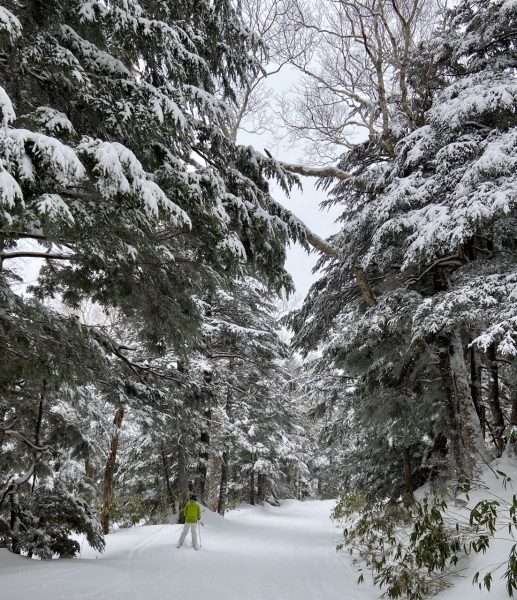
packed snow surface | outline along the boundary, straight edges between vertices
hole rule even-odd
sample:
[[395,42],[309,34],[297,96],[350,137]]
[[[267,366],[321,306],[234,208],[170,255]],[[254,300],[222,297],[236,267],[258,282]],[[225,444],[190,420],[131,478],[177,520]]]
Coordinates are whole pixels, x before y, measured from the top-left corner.
[[344,553],[336,553],[335,547],[341,533],[330,520],[329,515],[333,505],[332,501],[311,501],[301,502],[288,500],[279,507],[253,507],[244,505],[223,518],[204,510],[200,552],[195,552],[189,538],[181,550],[175,547],[181,531],[182,525],[160,525],[121,530],[107,536],[107,549],[102,555],[83,545],[80,559],[47,561],[27,560],[0,550],[0,596],[2,600],[25,600],[36,597],[40,600],[160,600],[186,598],[193,600],[347,600],[373,600],[379,598],[380,590],[356,583],[358,574]]

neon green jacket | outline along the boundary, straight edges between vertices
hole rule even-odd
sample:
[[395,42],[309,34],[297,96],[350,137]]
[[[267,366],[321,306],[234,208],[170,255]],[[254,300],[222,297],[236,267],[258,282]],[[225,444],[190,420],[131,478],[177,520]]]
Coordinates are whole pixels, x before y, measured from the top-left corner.
[[199,504],[195,501],[191,500],[187,504],[184,509],[185,523],[197,523],[201,518],[201,508]]

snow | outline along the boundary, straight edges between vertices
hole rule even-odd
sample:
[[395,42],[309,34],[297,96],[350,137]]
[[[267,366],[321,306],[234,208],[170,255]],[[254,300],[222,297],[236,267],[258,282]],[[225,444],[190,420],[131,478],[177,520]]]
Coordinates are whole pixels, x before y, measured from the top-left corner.
[[0,576],[2,595],[6,600],[25,600],[36,595],[39,600],[160,600],[173,597],[194,600],[341,600],[373,600],[379,597],[379,590],[356,584],[358,574],[345,553],[336,553],[335,546],[341,534],[329,519],[333,501],[312,501],[302,502],[290,500],[282,503],[280,507],[255,507],[243,505],[223,518],[204,509],[201,533],[202,548],[198,553],[193,550],[190,540],[179,550],[175,547],[182,525],[158,525],[121,530],[107,536],[107,551],[101,555],[87,547],[83,547],[80,559],[43,562],[16,557],[0,549]]
[[4,7],[0,5],[0,31],[5,32],[11,43],[12,43],[20,36],[22,32],[22,28],[20,23],[18,19],[8,10]]
[[186,212],[168,198],[161,188],[156,184],[144,170],[142,165],[132,151],[122,144],[115,142],[107,142],[87,137],[84,137],[78,147],[79,152],[89,157],[95,164],[93,170],[97,177],[96,187],[105,198],[109,198],[118,194],[134,194],[140,199],[147,214],[152,217],[158,217],[160,207],[167,213],[171,221],[176,225],[191,227],[191,221]]
[[0,150],[4,157],[4,167],[11,171],[19,172],[19,179],[27,181],[32,181],[34,177],[33,161],[26,149],[31,146],[31,155],[36,156],[44,168],[48,169],[49,173],[60,184],[64,186],[75,185],[85,176],[86,171],[73,149],[55,138],[23,129],[17,129],[5,128],[0,131]]
[[[437,596],[436,600],[467,600],[488,599],[501,600],[508,597],[505,587],[505,581],[502,577],[505,570],[511,548],[517,541],[508,530],[508,524],[511,520],[507,507],[512,504],[513,495],[517,493],[517,469],[515,459],[504,456],[494,461],[485,467],[480,475],[480,487],[471,491],[468,500],[468,505],[464,508],[454,507],[452,510],[456,519],[468,522],[469,511],[481,500],[495,500],[501,504],[498,508],[497,530],[494,539],[490,539],[490,547],[486,552],[471,556],[467,563],[461,564],[457,579],[452,580],[453,587]],[[490,593],[485,589],[481,590],[471,582],[476,572],[480,573],[479,581],[483,581],[483,576],[491,570],[494,574]],[[502,476],[497,474],[498,470],[512,479],[504,486]]]
[[5,125],[15,120],[16,116],[12,103],[7,93],[4,88],[0,86],[0,110],[2,114],[2,124]]
[[44,194],[39,197],[36,203],[38,212],[47,216],[52,222],[61,219],[71,225],[74,225],[74,218],[63,198],[57,194]]
[[41,123],[49,133],[54,133],[67,132],[71,134],[75,134],[75,130],[71,122],[65,114],[50,107],[46,106],[39,106],[35,112],[37,121]]
[[[23,200],[23,195],[21,189],[12,175],[5,170],[1,169],[0,172],[0,205],[4,205],[12,209],[15,205],[17,200]],[[7,212],[4,218],[8,218],[8,214]]]

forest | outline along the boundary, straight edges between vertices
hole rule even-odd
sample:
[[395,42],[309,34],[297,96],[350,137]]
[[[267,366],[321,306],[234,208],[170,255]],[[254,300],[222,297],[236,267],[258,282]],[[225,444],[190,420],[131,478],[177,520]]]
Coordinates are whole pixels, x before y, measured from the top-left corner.
[[[451,7],[432,0],[0,0],[0,549],[39,559],[77,556],[79,533],[100,553],[113,527],[166,523],[194,492],[203,505],[222,516],[241,503],[278,505],[281,499],[338,499],[333,518],[350,520],[341,545],[361,558],[390,598],[418,599],[441,590],[442,578],[462,557],[487,550],[503,512],[511,533],[517,526],[517,503],[480,499],[461,527],[448,521],[449,506],[464,506],[487,465],[507,484],[511,479],[497,461],[517,461],[517,4],[512,0],[459,0]],[[336,233],[326,239],[284,205],[284,197],[313,183],[324,196],[321,208],[337,211]],[[318,257],[310,290],[300,302],[291,301],[296,288],[284,261],[295,243]],[[303,148],[303,159],[245,142],[266,132],[288,147]],[[512,546],[503,575],[508,596],[517,591],[517,546]],[[287,93],[274,92],[278,76],[295,82]],[[402,544],[397,532],[415,522],[414,533]],[[479,584],[490,589],[490,572]]]

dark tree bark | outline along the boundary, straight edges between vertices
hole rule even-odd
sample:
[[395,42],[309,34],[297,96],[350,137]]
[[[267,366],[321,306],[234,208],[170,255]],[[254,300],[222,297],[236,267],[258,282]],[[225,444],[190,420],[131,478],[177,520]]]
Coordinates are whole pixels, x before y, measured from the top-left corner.
[[184,518],[183,509],[187,501],[189,494],[187,462],[186,435],[181,431],[178,441],[177,455],[178,463],[177,492],[177,503],[176,512],[178,515],[178,523],[184,524]]
[[223,517],[227,509],[228,499],[228,490],[229,470],[230,450],[225,450],[222,455],[221,470],[220,484],[218,505],[217,512]]
[[10,494],[10,520],[11,542],[11,551],[16,554],[20,554],[21,552],[19,545],[19,540],[18,536],[21,522],[20,515],[20,509],[18,497],[18,492],[14,492]]
[[0,398],[0,450],[1,452],[4,443],[6,426],[5,425],[5,419],[7,412],[7,403],[4,398]]
[[204,422],[203,429],[200,435],[200,449],[198,465],[198,475],[197,494],[202,503],[206,504],[207,477],[208,471],[208,464],[210,456],[210,425],[212,417],[212,412],[210,408],[204,412],[205,421]]
[[482,398],[481,385],[482,370],[477,358],[477,349],[473,346],[470,347],[470,356],[471,390],[472,398],[480,423],[481,431],[484,439],[486,436],[486,413]]
[[249,490],[250,505],[255,505],[256,503],[256,499],[255,478],[255,472],[253,467],[253,463],[255,462],[254,456],[252,456],[252,468],[250,473]]
[[[228,484],[230,476],[230,470],[231,446],[227,445],[222,455],[219,492],[218,509],[218,513],[224,516],[228,506]],[[229,387],[226,397],[225,411],[229,422],[232,422],[232,416],[233,398]],[[230,358],[228,367],[231,372],[234,368],[234,360]],[[235,351],[234,345],[230,345],[230,350],[231,352]]]
[[321,474],[318,474],[317,481],[317,493],[318,499],[322,499],[323,489],[323,485],[322,478]]
[[85,476],[91,479],[94,479],[96,475],[96,470],[94,466],[90,462],[89,458],[85,458]]
[[514,427],[517,427],[517,390],[513,391],[512,399],[512,403],[511,420],[510,425]]
[[457,331],[439,338],[439,368],[446,401],[448,433],[451,455],[460,486],[468,487],[472,475],[475,462],[479,456],[488,462],[491,458],[481,433],[481,429],[472,398],[467,369],[464,358],[464,351],[459,332]]
[[111,442],[111,447],[106,464],[104,476],[103,497],[103,504],[101,512],[101,524],[103,532],[106,536],[109,532],[110,513],[113,500],[113,479],[116,467],[116,461],[120,432],[124,415],[124,409],[120,408],[116,411],[113,423],[113,432]]
[[267,479],[265,474],[259,473],[257,476],[257,493],[258,501],[261,505],[265,501],[267,485]]
[[174,508],[175,504],[175,499],[170,478],[169,472],[169,468],[165,451],[163,444],[161,444],[161,455],[165,481],[166,485],[167,494],[171,508]]
[[[512,393],[512,408],[510,420],[510,425],[512,429],[512,433],[508,441],[508,450],[515,456],[517,455],[517,389],[514,389]],[[514,430],[516,433],[513,432]]]
[[465,463],[465,457],[461,435],[460,413],[454,388],[454,382],[450,364],[451,343],[449,337],[443,337],[440,341],[440,346],[438,350],[439,364],[439,368],[446,401],[446,416],[450,454],[451,454],[459,481],[467,479],[467,467]]
[[430,457],[431,467],[429,475],[429,479],[432,481],[438,476],[447,460],[447,452],[448,454],[447,445],[448,441],[445,435],[439,432],[434,441],[433,446],[430,452]]
[[[46,379],[43,379],[42,386],[38,408],[38,415],[35,430],[34,441],[34,445],[36,448],[40,446],[40,441],[41,431],[43,419],[43,412],[45,397],[46,393],[47,383]],[[31,489],[31,495],[33,494],[36,485],[37,477],[36,470],[33,476],[33,478]],[[34,462],[36,463],[39,457],[39,452],[35,449],[33,450]]]
[[410,503],[415,503],[414,492],[414,488],[412,474],[412,470],[411,453],[409,447],[405,447],[403,450],[404,472],[405,494],[406,500]]
[[299,467],[295,467],[294,472],[294,484],[295,498],[299,500],[301,500],[302,495],[301,492],[301,485],[300,472]]
[[212,411],[213,392],[212,388],[213,374],[211,371],[205,371],[204,376],[204,381],[206,385],[205,390],[207,399],[206,406],[200,439],[200,450],[198,463],[197,494],[202,503],[207,504],[207,493],[208,487],[207,483],[208,469],[210,454]]
[[498,369],[497,357],[495,344],[491,344],[488,349],[487,356],[489,365],[490,379],[488,399],[493,422],[493,428],[494,442],[496,446],[498,457],[504,452],[504,446],[503,433],[505,428],[504,417],[500,404],[499,370]]

